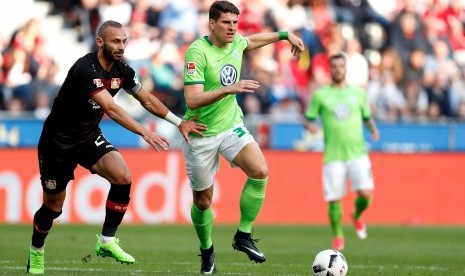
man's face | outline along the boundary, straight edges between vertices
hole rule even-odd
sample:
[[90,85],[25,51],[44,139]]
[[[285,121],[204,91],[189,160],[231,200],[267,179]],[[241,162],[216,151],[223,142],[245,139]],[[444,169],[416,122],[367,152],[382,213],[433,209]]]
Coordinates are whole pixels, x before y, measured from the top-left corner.
[[346,63],[344,59],[342,58],[336,58],[331,60],[330,68],[332,81],[337,84],[344,82],[346,73]]
[[126,46],[127,38],[126,34],[124,29],[110,27],[105,33],[99,46],[103,48],[103,54],[106,59],[112,62],[117,61],[122,61],[124,52]]
[[231,13],[222,13],[220,17],[217,21],[210,20],[209,25],[210,29],[220,44],[231,43],[234,39],[235,34],[237,30],[238,22],[238,15]]

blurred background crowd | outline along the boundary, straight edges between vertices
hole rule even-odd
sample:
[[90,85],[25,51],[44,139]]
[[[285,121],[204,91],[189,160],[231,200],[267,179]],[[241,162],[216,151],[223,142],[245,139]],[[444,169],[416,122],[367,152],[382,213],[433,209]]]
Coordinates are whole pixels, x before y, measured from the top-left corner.
[[[301,117],[313,92],[330,81],[328,56],[337,51],[347,52],[347,83],[365,88],[376,120],[387,122],[410,121],[465,120],[465,0],[237,0],[233,2],[240,8],[239,31],[242,35],[283,30],[295,32],[303,39],[307,50],[297,59],[292,56],[287,42],[281,42],[247,53],[244,62],[242,78],[259,80],[261,87],[256,93],[238,96],[238,100],[245,114],[264,114],[283,120],[293,120]],[[47,17],[62,17],[62,28],[76,33],[73,43],[87,45],[89,51],[95,50],[95,32],[101,22],[111,19],[116,20],[127,26],[129,38],[124,58],[136,71],[145,88],[152,91],[175,113],[183,114],[185,106],[183,96],[183,59],[186,48],[197,37],[208,34],[207,23],[210,0],[51,0],[46,2],[48,6]],[[32,18],[7,35],[0,33],[0,112],[12,117],[30,114],[37,118],[45,118],[63,79],[59,75],[67,72],[54,53],[45,50],[48,43],[55,43],[46,39],[48,30],[41,27],[42,19]],[[126,93],[118,93],[117,100],[135,117],[143,117],[146,113]],[[70,51],[65,46],[60,51]]]

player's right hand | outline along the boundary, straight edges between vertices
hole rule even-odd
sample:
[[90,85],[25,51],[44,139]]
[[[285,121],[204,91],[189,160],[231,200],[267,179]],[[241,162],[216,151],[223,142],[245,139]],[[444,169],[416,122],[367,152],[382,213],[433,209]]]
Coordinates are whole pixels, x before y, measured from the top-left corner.
[[252,93],[257,89],[260,87],[259,82],[254,80],[241,80],[237,82],[229,87],[231,91],[230,90],[230,94],[247,93]]

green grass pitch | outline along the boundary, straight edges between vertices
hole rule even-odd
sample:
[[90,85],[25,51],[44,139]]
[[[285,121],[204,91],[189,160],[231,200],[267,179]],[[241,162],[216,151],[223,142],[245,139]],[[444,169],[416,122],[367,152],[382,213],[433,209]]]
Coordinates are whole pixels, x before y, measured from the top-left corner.
[[[48,236],[46,250],[46,275],[199,275],[200,260],[197,240],[192,225],[122,225],[117,233],[124,249],[136,258],[136,263],[132,265],[116,263],[113,259],[97,257],[94,252],[95,234],[99,232],[101,226],[91,225],[64,225],[56,224]],[[343,253],[348,261],[349,268],[348,275],[353,276],[392,275],[465,275],[465,227],[429,227],[369,226],[369,237],[363,241],[356,238],[353,228],[348,225],[345,229],[346,239],[346,247]],[[234,226],[214,225],[213,235],[216,251],[216,261],[219,275],[311,275],[311,266],[314,256],[320,251],[329,247],[331,243],[330,227],[321,225],[289,226],[256,225],[254,236],[259,239],[258,246],[267,256],[267,261],[262,264],[255,264],[249,261],[245,254],[232,249],[231,240],[235,230]],[[0,225],[0,275],[25,275],[28,249],[32,225]],[[88,255],[92,256],[87,263],[83,263],[82,258]]]

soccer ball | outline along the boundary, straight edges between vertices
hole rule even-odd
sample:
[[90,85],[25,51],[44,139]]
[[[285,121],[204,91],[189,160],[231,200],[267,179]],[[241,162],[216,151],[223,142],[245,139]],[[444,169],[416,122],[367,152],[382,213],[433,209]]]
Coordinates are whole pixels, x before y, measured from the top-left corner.
[[342,253],[338,251],[329,249],[320,252],[316,255],[312,267],[313,275],[318,276],[346,276],[348,269],[348,265],[346,260]]

